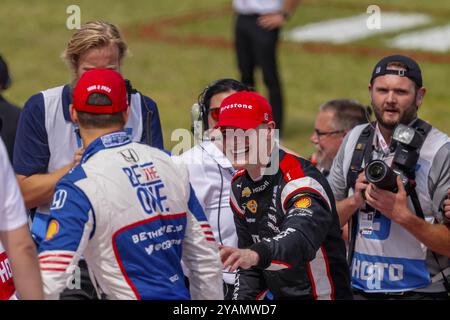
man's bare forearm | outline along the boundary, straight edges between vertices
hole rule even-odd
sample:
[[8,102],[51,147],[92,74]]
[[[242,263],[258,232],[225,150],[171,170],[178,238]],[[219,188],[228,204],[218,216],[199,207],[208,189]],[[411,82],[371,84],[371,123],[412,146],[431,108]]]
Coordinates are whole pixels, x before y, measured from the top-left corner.
[[442,224],[431,224],[420,218],[411,212],[401,216],[396,222],[406,229],[428,248],[433,251],[440,254],[445,256],[450,257],[450,226]]
[[353,196],[347,198],[340,201],[336,201],[336,207],[338,214],[341,228],[346,225],[358,208],[359,208]]
[[23,226],[11,231],[0,231],[0,239],[6,250],[12,269],[14,284],[19,295],[20,299],[31,300],[41,300],[44,298],[43,293],[43,287],[37,255],[36,248],[28,229],[28,225],[23,225]]
[[51,202],[56,184],[71,168],[72,164],[66,166],[51,173],[43,174],[37,174],[29,176],[17,175],[16,176],[27,208],[34,208],[43,205],[45,205]]

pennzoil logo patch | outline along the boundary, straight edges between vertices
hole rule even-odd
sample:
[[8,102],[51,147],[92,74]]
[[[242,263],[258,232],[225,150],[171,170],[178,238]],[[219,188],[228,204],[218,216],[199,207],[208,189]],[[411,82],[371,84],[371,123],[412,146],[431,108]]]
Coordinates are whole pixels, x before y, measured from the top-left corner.
[[249,187],[245,187],[242,191],[242,197],[249,197],[251,194],[252,193],[250,188]]
[[255,214],[257,212],[257,208],[258,206],[256,201],[255,200],[251,200],[249,201],[248,201],[246,205],[248,210],[252,213]]
[[310,197],[306,196],[301,196],[303,197],[298,198],[294,204],[294,207],[298,208],[305,209],[311,206],[312,202]]
[[58,233],[60,228],[59,227],[59,223],[55,220],[51,220],[48,226],[46,235],[45,240],[50,240]]

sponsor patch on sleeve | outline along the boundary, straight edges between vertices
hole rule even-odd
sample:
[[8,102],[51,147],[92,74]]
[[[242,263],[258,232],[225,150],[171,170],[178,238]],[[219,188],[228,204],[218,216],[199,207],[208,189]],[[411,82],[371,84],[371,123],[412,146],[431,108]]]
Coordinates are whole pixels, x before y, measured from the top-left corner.
[[247,187],[243,189],[242,192],[242,197],[250,197],[250,196],[252,193],[249,187]]
[[248,201],[246,205],[248,210],[252,213],[255,214],[257,212],[257,208],[258,206],[256,201],[255,200],[251,200],[249,201]]
[[296,200],[294,204],[294,207],[297,208],[305,209],[311,206],[312,202],[311,198],[308,196],[302,196]]
[[59,227],[59,223],[55,220],[51,220],[48,226],[46,235],[45,240],[50,240],[58,233],[60,228]]

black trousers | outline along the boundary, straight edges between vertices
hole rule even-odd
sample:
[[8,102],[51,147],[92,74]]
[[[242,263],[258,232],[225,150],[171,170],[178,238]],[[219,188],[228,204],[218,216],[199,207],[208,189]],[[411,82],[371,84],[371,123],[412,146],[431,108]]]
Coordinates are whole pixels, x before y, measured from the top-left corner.
[[269,30],[264,29],[257,25],[257,20],[260,15],[237,15],[235,25],[235,44],[238,66],[241,76],[241,81],[246,85],[251,87],[255,86],[254,72],[256,67],[260,67],[262,71],[263,80],[268,90],[269,96],[269,101],[273,109],[273,116],[281,137],[281,132],[283,120],[283,103],[280,80],[277,65],[276,53],[279,36],[279,29]]
[[233,295],[234,291],[234,285],[223,282],[224,294],[224,300],[232,300]]

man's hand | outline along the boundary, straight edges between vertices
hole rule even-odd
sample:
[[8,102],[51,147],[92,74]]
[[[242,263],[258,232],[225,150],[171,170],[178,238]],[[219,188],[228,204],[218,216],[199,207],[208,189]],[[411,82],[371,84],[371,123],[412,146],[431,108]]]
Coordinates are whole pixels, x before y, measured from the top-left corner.
[[364,172],[360,172],[357,179],[355,183],[355,190],[353,195],[349,197],[336,202],[336,206],[338,213],[340,225],[342,227],[344,227],[352,217],[354,213],[361,209],[365,207],[366,202],[363,195],[368,186],[368,182],[365,176]]
[[16,175],[22,193],[25,201],[25,204],[28,209],[38,207],[42,205],[48,205],[52,200],[57,182],[67,173],[80,162],[85,149],[81,148],[75,151],[72,162],[71,162],[51,173],[39,174],[34,174],[30,176]]
[[448,220],[449,218],[450,220],[450,189],[448,189],[447,196],[445,200],[444,201],[444,213]]
[[258,18],[258,25],[264,29],[271,30],[281,27],[285,21],[285,17],[280,13],[269,13],[271,14],[262,15],[262,16]]
[[355,191],[353,196],[355,204],[358,208],[362,208],[365,204],[365,200],[363,196],[364,192],[365,192],[369,185],[364,172],[363,170],[358,176],[358,177],[355,183]]
[[241,249],[225,246],[219,246],[220,252],[220,256],[225,269],[230,267],[229,271],[233,272],[239,268],[248,269],[258,264],[259,260],[259,255],[254,251],[250,249]]
[[429,249],[439,254],[450,257],[450,226],[442,224],[432,224],[419,217],[410,210],[407,205],[407,197],[406,192],[400,177],[397,177],[397,182],[398,192],[394,193],[378,188],[371,183],[366,190],[366,202],[384,215],[404,228]]
[[398,192],[396,193],[381,189],[377,187],[373,184],[369,184],[365,192],[366,202],[371,206],[379,211],[384,215],[393,221],[400,224],[406,214],[412,214],[408,207],[407,196],[405,189],[401,180],[399,176],[397,176],[397,182]]

